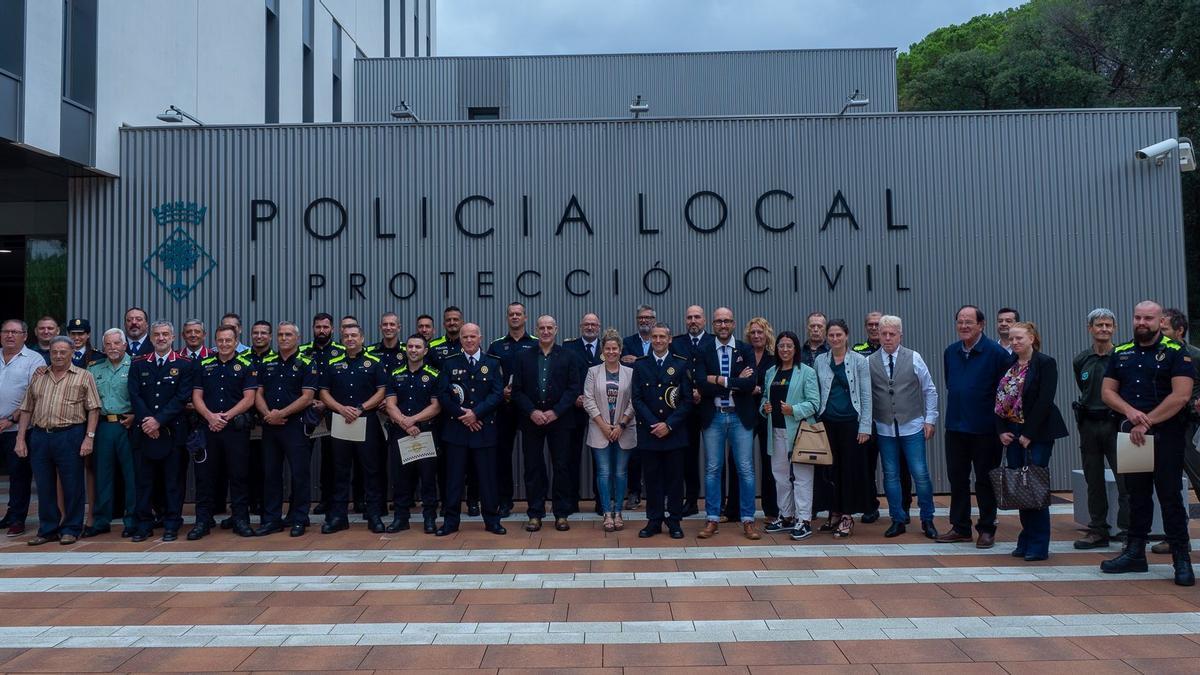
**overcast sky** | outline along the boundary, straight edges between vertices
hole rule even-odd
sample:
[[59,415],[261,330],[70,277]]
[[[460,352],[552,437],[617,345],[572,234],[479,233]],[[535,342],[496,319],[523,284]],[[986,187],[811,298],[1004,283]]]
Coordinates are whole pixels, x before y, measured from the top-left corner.
[[438,56],[475,55],[548,54],[866,47],[897,47],[901,52],[936,28],[1021,4],[1019,0],[438,0]]

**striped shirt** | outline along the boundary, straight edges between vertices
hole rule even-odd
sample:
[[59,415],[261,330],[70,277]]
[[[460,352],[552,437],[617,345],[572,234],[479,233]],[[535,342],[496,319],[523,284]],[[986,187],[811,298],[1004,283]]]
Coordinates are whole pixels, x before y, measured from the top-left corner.
[[90,373],[81,368],[71,365],[60,377],[48,369],[40,375],[33,375],[20,408],[22,412],[31,413],[33,426],[45,429],[51,429],[86,422],[88,411],[100,408],[100,399],[94,379]]

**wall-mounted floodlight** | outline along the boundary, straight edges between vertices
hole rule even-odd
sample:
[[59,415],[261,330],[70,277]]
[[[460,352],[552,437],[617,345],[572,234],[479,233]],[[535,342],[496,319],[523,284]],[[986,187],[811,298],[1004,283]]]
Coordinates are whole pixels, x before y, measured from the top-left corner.
[[861,97],[861,92],[857,88],[847,99],[842,109],[838,114],[839,116],[845,114],[849,108],[858,108],[867,106],[870,102],[870,99],[865,97]]
[[1142,161],[1153,160],[1156,166],[1162,166],[1172,151],[1178,151],[1178,164],[1180,172],[1188,172],[1196,170],[1196,162],[1192,143],[1190,139],[1185,137],[1167,139],[1135,151],[1135,158]]
[[648,113],[650,108],[648,102],[644,102],[642,96],[638,93],[628,109],[635,119],[639,118],[640,114]]
[[411,120],[419,124],[420,120],[407,103],[402,100],[398,105],[394,106],[390,112],[390,116],[398,120]]
[[174,105],[169,105],[165,111],[156,116],[158,120],[169,123],[182,123],[185,118],[200,126],[204,126],[203,122]]

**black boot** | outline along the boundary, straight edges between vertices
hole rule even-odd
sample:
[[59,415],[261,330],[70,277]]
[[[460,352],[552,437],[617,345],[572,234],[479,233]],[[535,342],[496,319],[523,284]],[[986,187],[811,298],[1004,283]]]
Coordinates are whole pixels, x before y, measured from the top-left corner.
[[1187,545],[1172,544],[1172,554],[1174,570],[1174,581],[1176,585],[1189,587],[1195,585],[1195,577]]
[[1130,537],[1125,548],[1117,558],[1101,562],[1101,572],[1115,574],[1137,572],[1148,572],[1148,567],[1145,552],[1146,539],[1137,539]]

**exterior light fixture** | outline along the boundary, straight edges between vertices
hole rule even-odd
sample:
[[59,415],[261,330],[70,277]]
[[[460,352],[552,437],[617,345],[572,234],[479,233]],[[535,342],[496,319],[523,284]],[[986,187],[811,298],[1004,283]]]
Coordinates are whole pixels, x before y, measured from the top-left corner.
[[174,105],[169,105],[165,111],[156,116],[158,120],[168,123],[182,123],[185,118],[200,126],[204,126],[203,122]]
[[390,113],[390,116],[398,120],[410,120],[418,124],[420,120],[407,103],[402,100],[399,104],[393,107]]
[[861,92],[857,88],[847,99],[842,109],[838,114],[839,116],[845,114],[849,108],[858,108],[867,106],[870,102],[870,99],[865,97],[860,98]]

